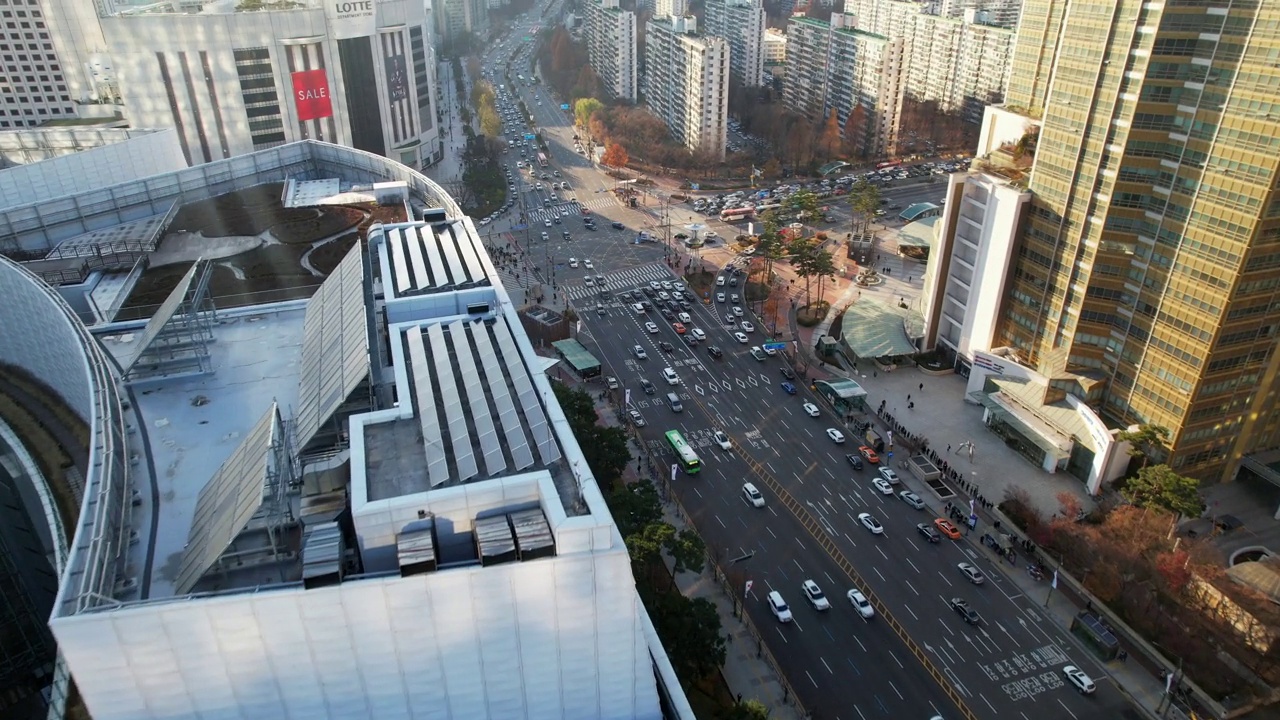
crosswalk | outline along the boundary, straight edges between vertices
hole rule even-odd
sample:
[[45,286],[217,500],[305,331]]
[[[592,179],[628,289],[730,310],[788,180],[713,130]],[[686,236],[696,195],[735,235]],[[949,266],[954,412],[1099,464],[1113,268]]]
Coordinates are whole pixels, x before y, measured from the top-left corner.
[[570,217],[576,217],[581,215],[581,210],[582,206],[576,201],[572,201],[555,204],[546,208],[540,208],[529,211],[530,225],[537,226],[543,225],[545,221],[549,221],[562,216],[562,212],[567,211]]
[[[575,277],[565,283],[565,291],[570,301],[597,297],[602,287],[612,292],[631,289],[641,285],[646,285],[651,281],[674,280],[670,269],[662,263],[652,263],[605,274],[603,285],[595,281],[594,274],[592,286],[586,286],[582,278]],[[584,274],[590,273],[584,270]]]

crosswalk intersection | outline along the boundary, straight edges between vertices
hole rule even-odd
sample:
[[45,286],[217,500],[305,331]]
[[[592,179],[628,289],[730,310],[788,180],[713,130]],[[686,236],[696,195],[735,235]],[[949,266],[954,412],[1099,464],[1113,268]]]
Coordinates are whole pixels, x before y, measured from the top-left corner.
[[[593,286],[586,286],[581,278],[576,278],[571,281],[575,284],[566,286],[566,293],[570,301],[597,297],[602,287],[612,292],[631,289],[641,285],[646,285],[651,281],[673,280],[670,269],[662,263],[652,263],[605,274],[603,285],[595,281],[593,274]],[[589,274],[588,270],[583,274]]]

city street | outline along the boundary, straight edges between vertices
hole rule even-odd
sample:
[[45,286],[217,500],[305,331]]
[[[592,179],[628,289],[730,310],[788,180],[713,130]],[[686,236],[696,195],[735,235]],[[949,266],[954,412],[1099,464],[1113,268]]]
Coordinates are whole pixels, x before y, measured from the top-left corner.
[[[510,148],[503,158],[513,181],[513,206],[480,230],[490,246],[516,251],[539,278],[549,306],[572,305],[585,325],[578,337],[630,394],[630,406],[647,421],[636,433],[664,477],[674,456],[662,434],[679,429],[705,465],[697,476],[678,475],[670,487],[733,582],[742,590],[743,606],[806,709],[825,718],[962,718],[956,700],[977,717],[1024,719],[1118,717],[1126,703],[1095,662],[1081,653],[977,548],[976,537],[930,544],[915,528],[945,514],[933,497],[922,497],[929,505],[920,511],[872,486],[876,466],[853,470],[844,455],[858,452],[856,437],[834,444],[824,430],[846,427],[802,382],[792,395],[782,388],[784,357],[753,358],[748,350],[765,342],[767,325],[742,303],[743,317],[730,327],[724,320],[733,303],[690,303],[691,325],[708,336],[693,348],[655,308],[639,315],[621,294],[661,281],[676,282],[667,260],[703,259],[714,269],[735,261],[735,252],[723,242],[746,230],[694,212],[688,204],[668,204],[670,190],[649,191],[638,208],[626,207],[614,194],[615,181],[576,150],[571,117],[544,86],[526,82],[513,89],[534,117],[534,124],[508,120],[509,140],[541,131],[549,146],[546,168],[538,166],[536,147]],[[665,215],[673,234],[689,223],[704,223],[723,240],[698,251],[635,240],[640,230],[665,238]],[[937,181],[885,189],[884,195],[892,205],[941,200],[944,185]],[[893,255],[897,210],[877,224],[883,263],[898,271],[909,266]],[[492,50],[485,67],[500,68],[515,59],[511,75],[528,73],[525,47]],[[1083,696],[1065,683],[1061,667],[1077,664],[1099,682],[1096,694]],[[817,227],[840,239],[848,231],[850,213],[843,197],[826,200],[835,222]],[[812,578],[828,595],[832,608],[819,613],[804,600],[800,583]],[[795,620],[779,624],[763,599],[773,589],[783,594]],[[855,585],[871,598],[877,614],[865,620],[844,596]],[[893,277],[879,291],[886,296],[919,294],[906,277]],[[765,494],[765,507],[754,508],[743,499],[742,482],[750,480]],[[953,597],[966,600],[982,619],[971,626],[951,607]],[[884,535],[872,535],[856,517],[865,511],[883,524]],[[957,568],[961,562],[977,567],[987,579],[976,586]],[[735,337],[743,319],[757,326],[744,344]],[[728,435],[733,449],[723,451],[712,438],[717,429]],[[664,397],[674,390],[684,411],[673,413]],[[667,366],[679,376],[679,386],[668,385],[660,373]],[[786,263],[777,264],[784,282],[795,278]],[[808,400],[822,409],[812,418],[801,407]],[[655,394],[645,395],[639,379],[651,381]],[[908,636],[939,678],[913,652]],[[583,217],[595,217],[596,231],[586,229]],[[828,298],[836,298],[847,283],[829,289]],[[718,360],[707,352],[712,344],[724,353]],[[511,37],[532,31],[532,25],[513,30]],[[793,340],[784,324],[778,339]]]

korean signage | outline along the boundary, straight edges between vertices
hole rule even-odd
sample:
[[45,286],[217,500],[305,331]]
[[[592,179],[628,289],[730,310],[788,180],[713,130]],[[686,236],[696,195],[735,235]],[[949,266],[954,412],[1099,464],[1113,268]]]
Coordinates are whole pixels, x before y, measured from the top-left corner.
[[316,69],[292,73],[292,79],[295,104],[299,121],[305,121],[332,116],[332,105],[328,81],[325,69]]
[[337,40],[371,36],[376,33],[376,0],[326,0],[325,9],[331,35]]

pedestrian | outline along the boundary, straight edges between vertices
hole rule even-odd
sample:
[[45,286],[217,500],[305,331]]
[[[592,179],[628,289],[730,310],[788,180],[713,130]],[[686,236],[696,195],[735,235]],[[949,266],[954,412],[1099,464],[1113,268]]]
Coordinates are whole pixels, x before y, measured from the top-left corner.
[[947,447],[947,454],[950,454],[952,449],[952,448],[951,444],[948,444]]
[[878,376],[877,371],[873,370],[873,378],[877,378]]
[[918,389],[921,391],[923,390],[923,385],[922,381],[919,385]]

